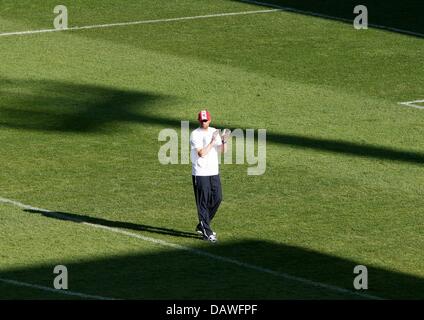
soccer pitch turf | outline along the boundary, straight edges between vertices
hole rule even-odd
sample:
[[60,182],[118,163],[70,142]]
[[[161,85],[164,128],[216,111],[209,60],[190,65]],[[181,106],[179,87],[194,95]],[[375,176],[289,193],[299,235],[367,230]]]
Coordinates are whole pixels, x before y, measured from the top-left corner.
[[[205,0],[155,1],[127,0],[119,6],[112,0],[95,1],[67,0],[70,27],[161,20],[149,23],[0,37],[0,299],[77,299],[92,296],[126,299],[424,299],[424,143],[424,109],[408,107],[399,103],[424,99],[424,43],[422,37],[377,29],[355,30],[352,24],[305,14],[283,11],[228,15],[271,8],[237,1]],[[190,120],[194,130],[196,113],[205,107],[212,112],[214,128],[267,129],[266,173],[259,176],[247,176],[248,165],[221,164],[224,199],[213,223],[221,241],[216,245],[201,241],[194,231],[197,221],[189,164],[163,165],[158,162],[159,132],[165,128],[179,129],[181,120]],[[51,29],[57,0],[2,0],[0,6],[0,33]],[[47,290],[52,287],[55,265],[66,265],[69,273],[69,291],[82,294],[74,296]],[[368,267],[369,290],[357,292],[353,287],[355,265]],[[46,210],[25,208],[22,204]]]

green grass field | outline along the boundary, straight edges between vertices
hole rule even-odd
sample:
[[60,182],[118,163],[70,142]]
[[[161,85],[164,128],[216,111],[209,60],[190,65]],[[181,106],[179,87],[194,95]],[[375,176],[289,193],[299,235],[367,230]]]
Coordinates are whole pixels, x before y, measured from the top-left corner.
[[[424,299],[424,126],[424,110],[401,106],[400,102],[424,99],[424,41],[419,37],[371,28],[358,31],[351,24],[297,13],[273,12],[24,35],[0,36],[0,197],[62,214],[48,214],[0,202],[0,298],[5,299],[75,299],[80,297],[13,284],[1,279],[53,288],[55,265],[66,265],[69,272],[69,291],[120,299],[365,299],[371,296],[390,299]],[[204,108],[210,109],[216,128],[267,129],[267,172],[262,176],[247,176],[248,165],[223,164],[221,170],[224,198],[213,225],[221,241],[216,246],[200,240],[194,232],[197,216],[191,182],[191,165],[160,165],[158,133],[165,128],[179,129],[181,120],[190,120],[194,130],[197,111]],[[111,0],[68,0],[69,27],[261,10],[269,7],[224,0],[122,1],[122,7]],[[2,0],[0,6],[0,33],[53,28],[55,0]],[[369,290],[357,292],[353,287],[353,268],[360,264],[368,266]],[[132,235],[111,231],[121,230]]]

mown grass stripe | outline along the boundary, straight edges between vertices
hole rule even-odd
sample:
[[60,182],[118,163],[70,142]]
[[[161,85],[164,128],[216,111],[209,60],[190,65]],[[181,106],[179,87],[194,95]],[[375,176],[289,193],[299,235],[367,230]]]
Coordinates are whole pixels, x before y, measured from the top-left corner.
[[59,213],[45,209],[33,207],[29,205],[24,204],[17,201],[0,197],[0,202],[13,205],[25,209],[40,211],[58,217],[63,220],[78,222],[85,225],[101,229],[135,238],[167,247],[186,251],[198,255],[205,256],[212,259],[236,265],[248,269],[272,275],[281,278],[324,289],[343,294],[346,294],[358,296],[369,299],[381,300],[383,298],[361,292],[357,292],[336,286],[314,281],[304,278],[295,276],[254,265],[239,261],[235,259],[212,254],[201,250],[184,246],[170,242],[133,233],[127,231],[98,224],[84,222],[84,221],[68,217]]

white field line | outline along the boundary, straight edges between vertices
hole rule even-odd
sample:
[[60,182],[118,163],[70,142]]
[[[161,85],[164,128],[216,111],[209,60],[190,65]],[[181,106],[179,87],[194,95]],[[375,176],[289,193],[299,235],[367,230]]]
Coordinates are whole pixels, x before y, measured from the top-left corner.
[[298,282],[303,284],[328,290],[339,293],[358,296],[370,299],[380,300],[383,298],[376,296],[361,292],[357,292],[336,286],[323,283],[291,275],[286,273],[280,272],[254,265],[239,261],[238,260],[209,253],[201,250],[188,247],[158,239],[144,236],[142,235],[129,232],[116,228],[114,228],[98,224],[88,223],[81,220],[70,218],[57,212],[34,207],[12,200],[0,197],[0,203],[10,204],[24,209],[35,210],[59,217],[64,220],[75,221],[88,226],[101,229],[135,238],[163,246],[186,251],[198,255],[207,257],[216,260],[236,265],[248,269],[268,274],[288,280]]
[[16,286],[25,287],[36,289],[44,291],[52,292],[65,295],[74,296],[87,299],[104,300],[116,300],[112,298],[111,298],[94,295],[91,295],[72,291],[66,290],[62,290],[54,289],[49,287],[37,285],[19,281],[1,278],[0,277],[0,282]]
[[402,105],[415,108],[420,109],[424,109],[424,106],[417,105],[417,103],[424,103],[424,100],[414,100],[416,101],[401,102],[398,104]]
[[205,15],[171,18],[151,20],[146,20],[127,22],[117,23],[103,24],[77,27],[71,27],[64,29],[50,29],[34,30],[4,33],[0,33],[0,37],[3,36],[26,35],[53,32],[68,31],[79,30],[92,29],[107,28],[121,26],[125,26],[146,24],[150,24],[166,22],[172,22],[190,20],[204,19],[218,17],[234,16],[265,13],[275,12],[282,11],[278,9],[270,9],[268,10],[262,10],[246,11],[238,12],[222,13]]
[[[344,18],[313,12],[304,10],[297,9],[295,8],[282,6],[274,4],[263,2],[251,0],[238,0],[245,3],[260,5],[275,8],[284,11],[310,15],[323,18],[336,20],[351,23],[353,23],[353,18],[352,20]],[[368,26],[380,29],[397,32],[401,33],[420,37],[424,37],[424,34],[406,30],[376,24],[368,23]],[[352,12],[353,14],[353,7]]]

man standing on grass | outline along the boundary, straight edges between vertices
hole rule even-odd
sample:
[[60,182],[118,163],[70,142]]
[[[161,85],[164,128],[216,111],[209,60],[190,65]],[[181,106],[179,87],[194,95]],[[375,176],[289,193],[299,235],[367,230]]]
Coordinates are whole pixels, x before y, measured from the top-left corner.
[[192,168],[192,179],[198,213],[199,223],[196,228],[196,231],[203,236],[203,239],[212,242],[217,242],[216,234],[211,228],[211,222],[215,215],[219,207],[222,200],[222,193],[219,172],[219,166],[218,157],[220,152],[227,152],[227,147],[226,143],[229,136],[229,132],[225,133],[220,137],[219,131],[212,127],[210,127],[211,117],[210,113],[206,110],[201,110],[198,115],[198,119],[200,126],[191,133],[190,140]]

